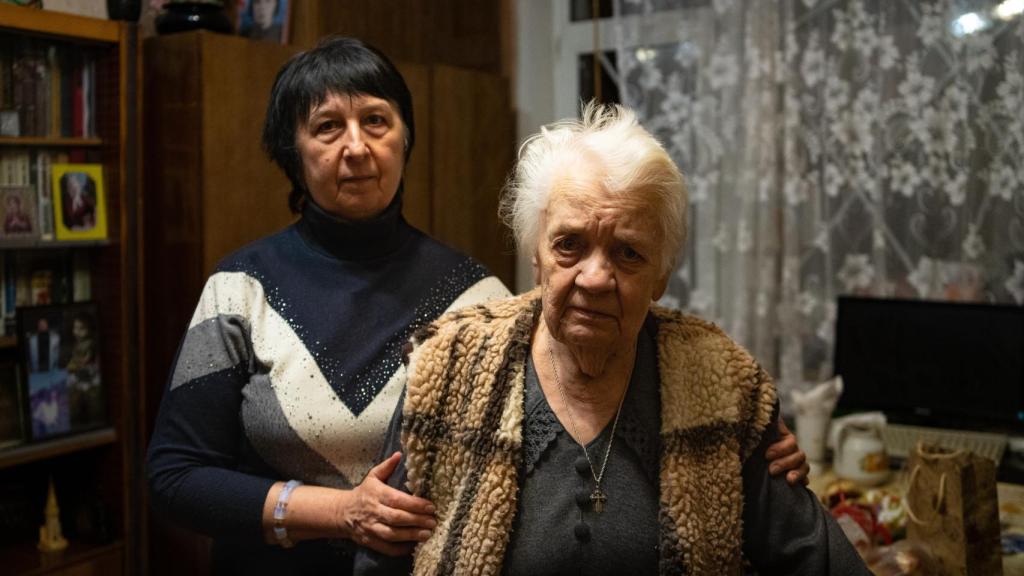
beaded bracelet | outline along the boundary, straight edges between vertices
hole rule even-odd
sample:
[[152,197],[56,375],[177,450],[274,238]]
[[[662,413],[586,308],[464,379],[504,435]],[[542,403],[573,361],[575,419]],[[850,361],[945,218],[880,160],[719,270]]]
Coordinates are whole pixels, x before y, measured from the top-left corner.
[[280,493],[273,514],[273,533],[278,543],[284,548],[292,548],[294,545],[288,537],[287,530],[284,525],[284,521],[287,509],[288,500],[293,490],[303,483],[297,480],[290,480],[285,484]]

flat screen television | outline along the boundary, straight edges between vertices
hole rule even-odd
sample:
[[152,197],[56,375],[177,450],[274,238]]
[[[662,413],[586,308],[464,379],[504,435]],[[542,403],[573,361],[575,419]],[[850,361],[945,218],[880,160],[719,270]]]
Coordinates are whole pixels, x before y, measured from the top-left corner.
[[1024,307],[1004,305],[848,297],[838,298],[834,362],[835,372],[843,377],[844,390],[839,402],[840,412],[882,410],[891,422],[947,428],[1015,433],[1024,432]]

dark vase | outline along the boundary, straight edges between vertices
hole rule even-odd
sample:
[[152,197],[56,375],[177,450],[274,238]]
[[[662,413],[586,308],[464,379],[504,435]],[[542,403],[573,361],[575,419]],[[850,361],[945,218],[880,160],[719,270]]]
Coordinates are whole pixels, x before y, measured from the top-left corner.
[[141,0],[107,0],[108,18],[116,20],[123,20],[133,22],[139,20],[141,9]]
[[160,34],[169,34],[201,29],[230,34],[233,32],[233,25],[225,13],[222,4],[214,4],[206,2],[170,2],[165,5],[163,10],[155,19],[156,30]]

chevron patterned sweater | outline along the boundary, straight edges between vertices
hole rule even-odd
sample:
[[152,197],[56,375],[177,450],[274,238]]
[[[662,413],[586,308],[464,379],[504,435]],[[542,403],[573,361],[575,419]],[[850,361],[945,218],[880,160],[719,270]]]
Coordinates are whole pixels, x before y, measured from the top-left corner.
[[316,544],[304,542],[291,551],[262,544],[262,511],[267,492],[274,481],[297,479],[311,484],[347,488],[359,483],[373,464],[406,379],[401,350],[413,330],[449,309],[509,293],[482,265],[415,230],[402,219],[399,199],[379,219],[357,224],[340,222],[309,202],[300,221],[279,233],[258,241],[226,258],[207,282],[176,359],[149,450],[148,469],[153,503],[157,510],[181,524],[215,538],[234,569],[244,565],[279,574],[305,573],[303,554]]

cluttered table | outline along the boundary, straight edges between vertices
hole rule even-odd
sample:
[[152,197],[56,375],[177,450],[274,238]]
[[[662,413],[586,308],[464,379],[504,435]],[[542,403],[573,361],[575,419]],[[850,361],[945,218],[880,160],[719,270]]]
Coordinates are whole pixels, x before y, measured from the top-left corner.
[[[904,541],[900,546],[886,546],[885,542],[890,540],[896,542],[906,537],[909,518],[905,510],[911,473],[906,469],[893,471],[887,482],[872,488],[865,488],[838,478],[830,468],[811,474],[809,487],[833,513],[875,571],[880,574],[895,573],[880,569],[873,561],[883,563],[878,559],[879,551],[887,552],[890,557],[885,562],[895,564],[898,554],[904,569],[915,550],[921,550],[911,541]],[[998,503],[999,526],[1002,546],[1002,566],[1004,576],[1024,576],[1024,485],[1003,483],[997,483],[996,488]],[[868,520],[858,516],[857,509],[873,509]],[[914,574],[928,574],[935,573],[927,569],[918,569]],[[862,534],[862,528],[867,531],[875,534]],[[868,540],[856,543],[857,538]],[[877,550],[865,550],[872,546]]]

